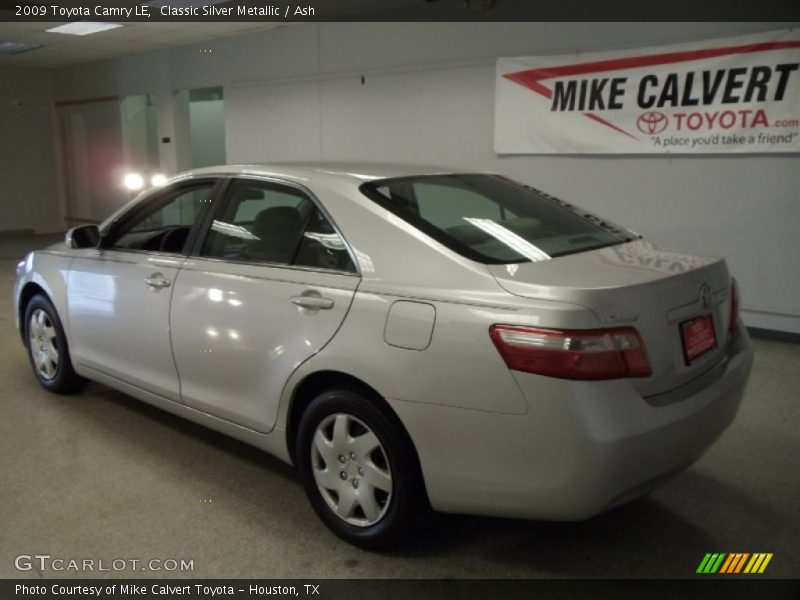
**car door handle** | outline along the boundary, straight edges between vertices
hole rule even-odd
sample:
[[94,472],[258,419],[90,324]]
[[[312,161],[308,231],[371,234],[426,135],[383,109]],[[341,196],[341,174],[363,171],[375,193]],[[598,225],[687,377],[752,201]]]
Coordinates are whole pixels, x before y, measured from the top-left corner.
[[294,296],[290,298],[292,303],[303,308],[314,310],[327,310],[333,308],[335,302],[331,299],[322,297],[318,295],[303,295],[299,296]]
[[167,279],[160,273],[153,273],[152,275],[144,280],[147,285],[153,288],[158,289],[166,288],[171,285],[171,281]]

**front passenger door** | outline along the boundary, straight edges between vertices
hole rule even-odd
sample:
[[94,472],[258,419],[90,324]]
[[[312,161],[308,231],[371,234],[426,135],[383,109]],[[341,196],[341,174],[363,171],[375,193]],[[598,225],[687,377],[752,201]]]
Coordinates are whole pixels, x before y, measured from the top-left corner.
[[171,310],[172,342],[185,405],[260,432],[269,432],[275,423],[279,401],[285,382],[298,366],[322,348],[335,334],[347,313],[359,280],[345,242],[313,199],[305,191],[290,185],[245,178],[234,181],[214,216],[200,251],[186,261],[176,284]]
[[174,285],[191,239],[206,213],[210,210],[216,180],[205,179],[180,183],[160,191],[133,207],[105,232],[105,239],[100,248],[78,250],[68,275],[67,300],[71,333],[71,354],[78,365],[97,371],[174,401],[180,401],[178,378],[170,346],[169,325],[169,307]]

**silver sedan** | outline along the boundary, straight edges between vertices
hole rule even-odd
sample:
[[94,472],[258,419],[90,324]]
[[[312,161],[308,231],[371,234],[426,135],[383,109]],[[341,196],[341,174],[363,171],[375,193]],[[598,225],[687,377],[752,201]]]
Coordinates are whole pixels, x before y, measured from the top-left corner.
[[647,493],[690,465],[716,440],[736,416],[752,363],[751,343],[738,315],[738,291],[724,260],[660,249],[631,231],[545,193],[497,175],[384,165],[310,164],[206,168],[183,174],[147,191],[97,226],[70,229],[64,242],[30,254],[19,265],[14,295],[17,323],[35,375],[46,390],[69,394],[92,379],[256,446],[296,466],[314,510],[334,533],[364,548],[386,547],[400,540],[425,510],[557,520],[580,520]]

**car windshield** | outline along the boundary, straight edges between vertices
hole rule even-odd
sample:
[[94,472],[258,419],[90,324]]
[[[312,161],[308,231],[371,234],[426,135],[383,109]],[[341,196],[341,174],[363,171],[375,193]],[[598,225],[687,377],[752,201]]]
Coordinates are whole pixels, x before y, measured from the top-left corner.
[[498,264],[544,260],[630,241],[636,235],[542,192],[496,175],[462,174],[396,178],[369,182],[361,186],[362,192],[377,203],[451,249],[470,259],[487,264]]

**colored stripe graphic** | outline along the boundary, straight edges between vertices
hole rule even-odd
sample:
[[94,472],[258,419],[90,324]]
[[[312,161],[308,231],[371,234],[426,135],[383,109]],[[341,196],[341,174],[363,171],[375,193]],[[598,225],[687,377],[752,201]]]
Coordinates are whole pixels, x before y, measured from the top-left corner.
[[738,574],[742,569],[747,559],[750,555],[749,553],[743,553],[734,571],[731,571]]
[[706,573],[705,569],[710,559],[711,555],[712,554],[706,553],[703,559],[698,567],[696,571],[696,573]]
[[720,573],[727,573],[733,563],[735,563],[735,560],[738,559],[738,555],[734,554],[729,554],[727,560],[723,564],[720,570]]
[[768,553],[762,563],[758,572],[762,574],[773,557],[772,553]]
[[763,573],[766,567],[773,557],[773,553],[755,553],[745,568],[743,573],[757,574]]
[[773,553],[706,553],[695,573],[702,574],[737,574],[741,573],[750,574],[762,574],[773,557]]
[[715,553],[711,554],[706,554],[696,572],[706,574],[712,574],[716,573],[726,556],[726,553]]
[[731,574],[740,572],[746,560],[749,556],[749,553],[731,553],[723,565],[719,572],[722,574]]
[[735,564],[738,560],[738,555],[733,553],[728,555],[720,570],[720,573],[728,573],[731,566]]
[[712,566],[710,572],[711,573],[716,573],[718,570],[720,566],[726,555],[726,553],[720,553],[719,556],[716,561]]

